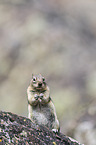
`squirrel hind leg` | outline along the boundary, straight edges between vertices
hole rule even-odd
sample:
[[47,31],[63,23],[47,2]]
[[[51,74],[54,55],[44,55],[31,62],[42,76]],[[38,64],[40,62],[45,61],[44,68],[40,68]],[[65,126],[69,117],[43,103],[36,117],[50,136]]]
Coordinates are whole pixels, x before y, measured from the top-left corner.
[[55,133],[58,133],[60,129],[59,130],[57,129],[53,129],[51,130]]

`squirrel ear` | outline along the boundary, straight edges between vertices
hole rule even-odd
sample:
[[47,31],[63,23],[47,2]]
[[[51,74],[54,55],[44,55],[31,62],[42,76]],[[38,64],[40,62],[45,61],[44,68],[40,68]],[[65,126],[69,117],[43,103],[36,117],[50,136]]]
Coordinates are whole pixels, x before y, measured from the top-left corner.
[[33,77],[33,72],[32,74],[32,79]]
[[40,72],[39,76],[41,77],[42,76]]

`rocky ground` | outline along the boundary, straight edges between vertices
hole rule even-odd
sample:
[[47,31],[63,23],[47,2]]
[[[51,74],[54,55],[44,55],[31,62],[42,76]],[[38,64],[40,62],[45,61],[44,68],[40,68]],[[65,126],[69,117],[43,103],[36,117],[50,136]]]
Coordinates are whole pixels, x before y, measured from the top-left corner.
[[19,116],[15,114],[13,114],[9,112],[0,112],[0,144],[5,145],[5,144],[7,145],[11,144],[12,145],[16,144],[17,145],[50,145],[82,145],[79,142],[69,137],[64,135],[59,132],[58,133],[54,133],[47,128],[43,126],[39,126],[32,122],[31,121],[30,119]]

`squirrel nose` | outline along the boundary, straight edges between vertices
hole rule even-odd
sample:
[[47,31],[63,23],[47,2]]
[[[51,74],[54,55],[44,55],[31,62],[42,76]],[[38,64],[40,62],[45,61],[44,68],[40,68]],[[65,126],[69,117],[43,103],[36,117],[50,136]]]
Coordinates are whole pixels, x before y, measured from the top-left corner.
[[42,85],[42,83],[39,83],[38,86],[41,87]]

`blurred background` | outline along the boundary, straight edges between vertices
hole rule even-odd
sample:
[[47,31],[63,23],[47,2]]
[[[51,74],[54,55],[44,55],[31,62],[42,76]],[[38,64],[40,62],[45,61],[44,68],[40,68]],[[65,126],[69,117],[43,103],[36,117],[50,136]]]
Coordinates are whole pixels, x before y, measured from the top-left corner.
[[26,91],[28,86],[31,79],[32,73],[36,74],[41,73],[46,79],[51,91],[51,96],[55,105],[57,114],[59,119],[61,128],[61,132],[76,139],[82,143],[89,145],[96,145],[96,1],[92,0],[72,0],[74,1],[68,0],[13,0],[0,0],[0,110],[5,111],[9,111],[23,116],[27,116],[27,95]]

